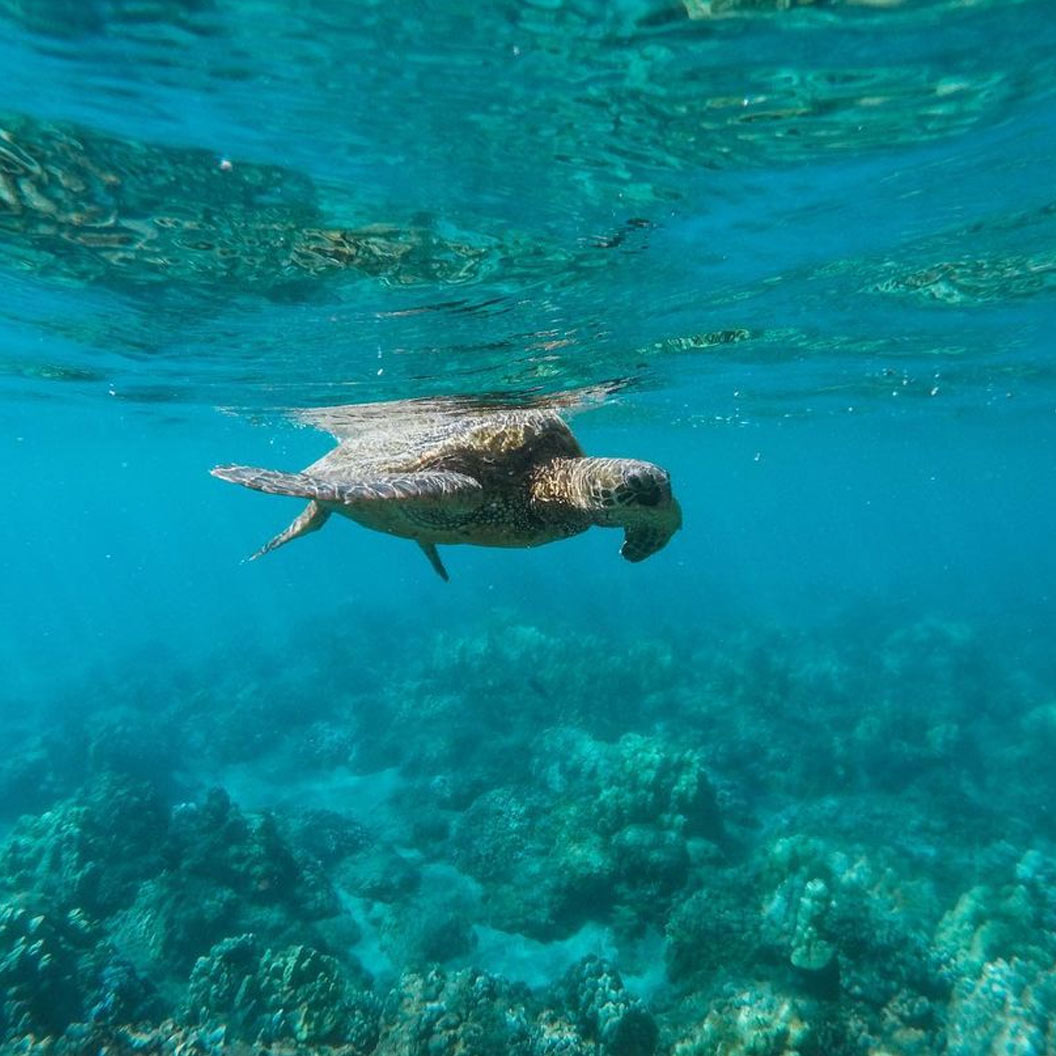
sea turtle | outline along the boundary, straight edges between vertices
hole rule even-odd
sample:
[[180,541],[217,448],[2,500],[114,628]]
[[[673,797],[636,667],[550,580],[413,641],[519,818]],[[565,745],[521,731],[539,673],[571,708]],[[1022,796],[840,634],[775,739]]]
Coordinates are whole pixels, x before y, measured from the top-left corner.
[[436,546],[461,543],[499,547],[531,547],[577,535],[593,525],[623,527],[625,535],[620,554],[635,563],[662,549],[681,524],[681,510],[672,493],[668,472],[652,463],[632,459],[587,457],[552,402],[544,406],[496,407],[454,399],[434,399],[321,408],[291,412],[295,420],[329,431],[339,444],[299,474],[235,465],[216,466],[212,475],[260,491],[309,499],[307,507],[289,526],[252,556],[256,558],[295,538],[321,528],[332,513],[339,513],[366,527],[417,541],[439,576],[448,578]]

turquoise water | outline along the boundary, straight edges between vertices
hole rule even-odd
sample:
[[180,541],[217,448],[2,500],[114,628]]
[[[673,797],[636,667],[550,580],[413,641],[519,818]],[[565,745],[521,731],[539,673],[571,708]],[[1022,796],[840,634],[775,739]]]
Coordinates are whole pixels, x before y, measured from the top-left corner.
[[[532,1054],[975,1054],[1056,1052],[1056,489],[1056,108],[1056,23],[1046,0],[563,2],[403,5],[234,0],[0,0],[0,433],[7,486],[0,529],[0,1052],[229,1052],[258,1040],[276,1052]],[[292,424],[287,409],[467,394],[516,403],[572,391],[611,393],[569,420],[587,453],[648,459],[669,469],[685,527],[641,565],[619,559],[620,533],[602,528],[535,550],[444,547],[445,584],[411,543],[341,522],[252,564],[243,560],[299,512],[298,502],[236,490],[207,474],[219,462],[300,470],[330,449],[327,435]]]

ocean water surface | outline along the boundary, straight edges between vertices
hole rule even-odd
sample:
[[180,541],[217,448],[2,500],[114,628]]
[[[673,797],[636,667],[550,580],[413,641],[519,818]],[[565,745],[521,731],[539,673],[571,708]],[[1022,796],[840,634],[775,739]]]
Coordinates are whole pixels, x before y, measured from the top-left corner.
[[[0,431],[5,483],[0,545],[0,1053],[276,1053],[660,1056],[1054,1053],[1056,1049],[1056,81],[1056,25],[1049,0],[527,0],[489,4],[243,0],[0,0]],[[445,584],[413,544],[342,520],[253,563],[244,560],[301,510],[297,500],[238,490],[208,475],[223,462],[299,471],[334,442],[290,419],[292,409],[452,396],[508,405],[580,400],[568,421],[587,453],[645,459],[668,469],[685,523],[662,551],[634,565],[611,527],[531,550],[444,546]]]

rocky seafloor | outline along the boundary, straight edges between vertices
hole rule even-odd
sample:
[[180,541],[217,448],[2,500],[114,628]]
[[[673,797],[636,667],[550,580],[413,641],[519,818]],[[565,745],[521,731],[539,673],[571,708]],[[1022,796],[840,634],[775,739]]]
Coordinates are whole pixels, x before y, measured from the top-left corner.
[[468,631],[411,635],[367,626],[290,641],[281,651],[233,651],[193,665],[163,651],[78,682],[32,717],[15,707],[1,719],[6,749],[0,765],[0,1052],[29,1054],[330,1052],[351,1055],[636,1056],[1051,1053],[1056,1041],[1056,658],[1009,632],[872,611],[816,628],[665,629],[653,639],[545,630],[511,613]]

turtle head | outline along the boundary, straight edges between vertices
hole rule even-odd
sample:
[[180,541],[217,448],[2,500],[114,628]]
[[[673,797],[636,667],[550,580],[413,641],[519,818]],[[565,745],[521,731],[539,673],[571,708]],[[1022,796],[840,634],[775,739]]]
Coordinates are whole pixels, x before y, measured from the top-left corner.
[[596,525],[624,527],[625,537],[620,553],[627,561],[640,562],[663,548],[682,523],[681,509],[673,495],[669,472],[654,464],[637,459],[583,459],[585,469],[584,484],[588,491]]

